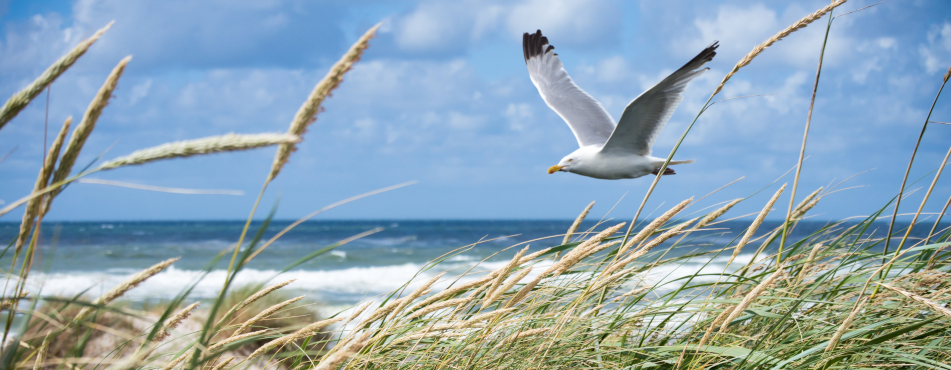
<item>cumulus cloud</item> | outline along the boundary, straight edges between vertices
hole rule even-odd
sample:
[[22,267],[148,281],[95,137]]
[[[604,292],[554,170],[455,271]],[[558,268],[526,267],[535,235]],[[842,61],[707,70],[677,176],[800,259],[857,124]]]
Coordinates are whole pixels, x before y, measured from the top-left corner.
[[924,67],[929,74],[934,74],[940,71],[945,71],[945,69],[951,62],[951,23],[945,22],[940,25],[932,25],[927,35],[927,44],[920,45],[919,50]]
[[557,38],[558,42],[576,47],[609,45],[618,42],[617,28],[621,23],[622,18],[616,4],[612,2],[593,2],[562,0],[527,0],[512,7],[508,12],[507,22],[509,33],[520,36],[524,32],[530,32],[541,28],[547,35]]
[[[134,54],[139,68],[154,68],[165,69],[177,67],[191,68],[261,66],[288,66],[297,67],[335,56],[345,36],[334,23],[319,20],[342,16],[341,7],[331,3],[303,3],[293,4],[283,1],[227,1],[199,2],[183,0],[156,2],[142,2],[115,0],[78,0],[73,7],[73,33],[82,34],[101,27],[112,20],[117,20],[109,35],[101,41],[105,60],[117,59],[128,54]],[[293,33],[300,37],[286,37]]]
[[617,42],[618,36],[614,30],[620,25],[621,17],[615,2],[589,2],[566,0],[547,1],[539,0],[527,0],[512,2],[489,2],[468,0],[459,2],[425,1],[411,11],[393,21],[396,44],[403,50],[416,52],[433,51],[451,52],[457,54],[463,53],[471,43],[479,41],[487,37],[499,37],[507,41],[520,40],[522,33],[541,29],[558,40],[559,45],[587,48],[611,45]]

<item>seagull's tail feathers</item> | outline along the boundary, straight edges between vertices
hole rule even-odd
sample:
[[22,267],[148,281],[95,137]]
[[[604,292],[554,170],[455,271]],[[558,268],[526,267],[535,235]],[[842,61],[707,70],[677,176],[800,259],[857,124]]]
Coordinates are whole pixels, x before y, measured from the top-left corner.
[[669,163],[670,165],[683,164],[688,164],[693,163],[696,161],[692,159],[690,160],[673,160]]

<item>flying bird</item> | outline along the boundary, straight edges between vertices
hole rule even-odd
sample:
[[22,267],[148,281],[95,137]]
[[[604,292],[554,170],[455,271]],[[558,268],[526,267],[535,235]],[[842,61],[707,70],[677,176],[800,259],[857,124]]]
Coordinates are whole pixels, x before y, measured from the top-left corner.
[[[565,157],[556,165],[548,169],[549,174],[560,171],[601,179],[616,179],[635,178],[651,174],[657,174],[666,159],[651,156],[651,146],[683,98],[682,94],[689,82],[710,68],[700,68],[715,57],[718,43],[714,42],[682,67],[630,102],[617,123],[599,102],[576,85],[569,76],[547,39],[539,29],[535,34],[523,33],[524,56],[531,80],[548,106],[558,114],[568,125],[581,147]],[[690,163],[694,160],[674,160],[670,165]],[[666,168],[663,175],[676,174],[671,168]]]

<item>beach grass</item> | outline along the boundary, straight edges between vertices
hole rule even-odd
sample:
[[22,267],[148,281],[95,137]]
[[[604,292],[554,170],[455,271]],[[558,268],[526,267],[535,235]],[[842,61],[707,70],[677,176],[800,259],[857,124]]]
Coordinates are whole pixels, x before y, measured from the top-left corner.
[[[637,219],[652,191],[648,191],[633,221],[601,224],[594,230],[577,230],[592,206],[588,205],[566,233],[532,243],[551,246],[534,252],[520,243],[509,248],[516,255],[498,269],[475,268],[432,274],[442,262],[473,247],[461,247],[429,263],[401,288],[325,318],[315,315],[310,299],[284,291],[288,282],[237,287],[233,283],[245,266],[275,240],[262,239],[274,210],[256,231],[250,228],[257,201],[237,242],[208,263],[199,280],[221,263],[229,261],[225,281],[216,298],[198,303],[189,297],[199,279],[183,287],[178,296],[145,309],[121,301],[126,292],[171,266],[176,260],[159,261],[98,297],[29,295],[24,285],[33,267],[43,217],[63,187],[91,173],[161,160],[278,145],[273,167],[265,175],[261,194],[282,168],[326,99],[369,45],[376,26],[361,37],[304,101],[287,134],[231,135],[166,144],[72,173],[73,162],[122,73],[113,72],[90,108],[91,123],[76,129],[60,160],[58,145],[41,169],[36,187],[19,201],[0,210],[0,215],[26,203],[21,231],[2,253],[12,257],[0,305],[6,316],[0,363],[2,369],[497,369],[877,369],[884,368],[951,369],[951,278],[948,246],[950,233],[935,226],[922,240],[907,237],[921,211],[921,206],[907,229],[891,225],[886,233],[874,226],[903,195],[882,202],[880,210],[857,221],[830,222],[805,237],[790,239],[791,233],[829,190],[817,189],[797,203],[795,195],[809,131],[807,121],[795,180],[787,193],[787,184],[774,185],[773,195],[740,236],[717,227],[735,205],[751,199],[724,200],[721,208],[690,212],[694,199],[684,199],[650,222]],[[831,12],[846,1],[838,0],[779,32],[737,63],[701,110],[699,118],[725,83],[771,44],[827,15],[826,34],[834,32]],[[789,204],[782,226],[759,231],[763,220],[786,193]],[[380,231],[374,228],[300,258],[284,272],[358,238]],[[706,260],[709,265],[685,275],[673,275],[689,260]],[[38,93],[16,94],[17,110],[11,110],[10,119]],[[716,245],[699,241],[701,236],[719,238]],[[59,74],[45,74],[40,85],[47,84]],[[819,91],[820,60],[812,97]],[[887,249],[892,238],[899,240],[894,250]],[[690,127],[667,158],[672,158]],[[57,141],[63,143],[68,122]],[[332,208],[368,193],[328,206]]]

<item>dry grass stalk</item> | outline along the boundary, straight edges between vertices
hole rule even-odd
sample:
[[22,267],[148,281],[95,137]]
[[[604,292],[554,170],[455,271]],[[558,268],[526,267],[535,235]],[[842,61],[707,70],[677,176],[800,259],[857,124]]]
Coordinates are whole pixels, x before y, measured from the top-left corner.
[[597,244],[590,248],[585,251],[584,257],[582,259],[604,250],[608,249],[621,244],[622,240],[617,240],[606,243]]
[[[122,358],[115,361],[111,361],[110,367],[105,368],[105,370],[120,370],[139,369],[146,359],[155,349],[154,347],[150,346],[142,350],[136,351],[133,355]],[[73,370],[77,368],[72,365]]]
[[684,232],[684,228],[685,229],[697,219],[693,219],[682,223],[666,231],[639,248],[648,251],[664,242],[673,237]]
[[[397,308],[403,306],[412,296],[412,295],[400,298],[390,301],[390,302],[374,311],[368,318],[360,322],[356,327],[361,328],[377,320],[387,316],[391,312]],[[420,294],[421,296],[425,294],[429,291],[427,290]]]
[[527,337],[534,336],[551,331],[554,328],[550,327],[545,328],[532,329],[517,333],[510,336],[496,345],[493,349],[496,349],[502,346],[516,341]]
[[[499,269],[496,277],[486,292],[486,297],[490,297],[494,295],[496,290],[508,276],[512,269],[516,267],[521,258],[528,249],[527,245],[513,257],[506,265]],[[488,306],[490,300],[486,299],[481,308],[484,309]]]
[[167,365],[163,366],[161,370],[171,370],[182,362],[188,357],[192,354],[193,351],[186,351],[186,352],[182,354],[166,364]]
[[99,297],[90,304],[94,307],[85,307],[74,317],[73,322],[80,321],[93,312],[95,306],[105,305],[120,297],[128,291],[136,287],[142,282],[164,270],[180,258],[176,257],[161,262],[153,266],[134,275],[125,281]]
[[249,327],[266,318],[273,314],[279,310],[304,298],[306,296],[298,296],[279,303],[272,306],[266,309],[245,322],[231,335],[233,336],[237,335]]
[[617,255],[621,255],[634,245],[639,243],[648,237],[656,230],[685,208],[693,199],[692,197],[683,201],[666,212],[659,217],[656,218],[635,235],[634,237],[630,238],[626,244],[620,248]]
[[392,314],[394,318],[405,308],[414,300],[425,294],[430,291],[430,287],[443,276],[445,275],[445,271],[433,277],[426,281],[419,287],[415,290],[393,310],[393,314]]
[[229,344],[242,340],[260,335],[268,331],[268,329],[261,330],[244,334],[233,336],[218,342],[213,345],[208,347],[205,351],[207,353],[212,353],[216,350],[221,348]]
[[645,292],[646,291],[651,289],[653,287],[647,286],[643,286],[645,287],[635,288],[628,292],[623,294],[622,296],[635,296]]
[[462,284],[443,291],[427,298],[408,309],[408,311],[413,311],[437,301],[453,296],[459,293],[470,289],[477,286],[487,286],[486,283],[493,279],[495,276],[496,271],[479,279]]
[[342,317],[319,321],[306,326],[290,334],[270,341],[260,347],[247,357],[245,361],[249,361],[254,358],[273,349],[291,342],[313,335],[318,331],[334,323],[344,320]]
[[727,307],[713,320],[701,339],[698,344],[698,347],[702,347],[708,342],[712,335],[714,329],[721,325],[725,320],[733,311],[735,307]]
[[315,335],[322,329],[333,324],[344,320],[344,317],[339,317],[337,318],[326,319],[308,325],[287,336],[284,343],[289,343]]
[[456,326],[456,328],[465,328],[474,326],[477,323],[491,319],[492,319],[501,315],[509,313],[515,310],[515,308],[505,308],[503,309],[495,310],[490,312],[477,315],[469,319],[464,321]]
[[951,77],[951,67],[948,68],[950,69],[946,73],[943,80],[945,84],[946,83],[949,81],[949,77]]
[[801,201],[794,209],[794,214],[798,212],[802,212],[800,210],[807,206],[809,202],[813,200],[823,189],[823,187],[819,187],[819,188],[808,195],[803,199]]
[[411,315],[407,316],[407,320],[413,319],[417,317],[420,317],[438,310],[450,307],[453,307],[460,304],[466,303],[472,300],[472,298],[458,298],[444,301],[426,306],[412,313]]
[[247,134],[229,134],[198,139],[166,143],[154,147],[136,151],[126,156],[120,157],[107,162],[98,168],[104,170],[133,165],[139,165],[160,160],[231,151],[247,150],[272,145],[295,143],[300,141],[300,137],[294,135],[277,133]]
[[719,331],[724,331],[731,322],[738,317],[745,309],[751,305],[753,301],[757,299],[779,276],[783,274],[784,270],[783,266],[781,265],[776,267],[776,270],[748,293],[738,305],[731,311],[729,315],[722,324]]
[[371,301],[366,301],[355,308],[352,314],[348,317],[344,323],[345,324],[349,323],[349,322],[358,317],[374,302]]
[[803,199],[793,210],[790,214],[790,221],[797,220],[804,216],[807,212],[817,205],[818,202],[821,197],[816,196],[824,189],[821,187],[816,190]]
[[556,276],[560,274],[583,259],[600,250],[604,249],[604,247],[599,248],[599,244],[605,239],[610,237],[623,227],[625,224],[624,222],[608,228],[574,248],[559,261],[548,268],[546,271],[539,275],[540,278],[549,274]]
[[562,245],[569,243],[573,234],[575,233],[595,203],[593,200],[579,215],[570,227],[566,233],[562,241]]
[[818,253],[823,247],[822,243],[816,243],[810,252],[810,253],[803,264],[800,270],[800,275],[799,273],[798,281],[802,281],[805,277],[811,264],[815,262],[815,258]]
[[816,206],[818,202],[821,198],[816,198],[809,202],[810,203],[805,204],[800,208],[796,209],[792,215],[791,220],[798,220],[802,218],[807,212]]
[[622,223],[608,228],[574,248],[560,260],[530,281],[511,299],[505,305],[506,308],[513,306],[526,297],[542,279],[549,275],[558,276],[566,270],[590,255],[606,248],[620,243],[620,241],[599,246],[600,242],[614,234],[626,224]]
[[441,338],[462,337],[467,335],[466,333],[426,332],[400,337],[393,341],[392,344],[398,344],[410,341],[414,341],[429,338]]
[[[289,127],[288,134],[301,136],[305,133],[308,126],[314,121],[323,101],[342,81],[344,76],[361,57],[363,52],[368,46],[369,41],[374,35],[380,24],[377,24],[367,31],[328,72],[325,76],[315,87],[307,99],[298,110]],[[279,173],[288,160],[290,155],[296,148],[295,143],[281,144],[277,152],[270,172],[267,181],[273,180]]]
[[370,338],[370,333],[365,332],[347,343],[344,347],[339,350],[334,352],[327,356],[314,368],[311,370],[327,370],[336,369],[345,361],[356,354],[366,346]]
[[539,257],[544,254],[551,250],[553,248],[546,248],[538,251],[523,257],[520,261],[519,259],[518,265],[524,264]]
[[603,288],[612,283],[618,279],[632,273],[638,267],[631,267],[618,272],[613,274],[607,275],[611,272],[605,271],[604,275],[607,276],[598,280],[600,281],[595,281],[593,285],[587,290],[590,292],[594,292],[599,290]]
[[228,318],[232,314],[244,308],[272,292],[283,287],[288,285],[297,279],[292,279],[280,283],[269,286],[257,292],[231,308],[229,311],[224,314],[216,325],[220,324],[224,320]]
[[916,294],[884,283],[875,283],[881,286],[900,294],[910,299],[925,305],[939,313],[944,315],[951,318],[951,310],[941,306],[942,305],[938,303]]
[[229,358],[214,366],[211,370],[220,370],[222,369],[230,363],[234,358],[235,357],[229,357]]
[[733,254],[725,266],[729,266],[741,251],[744,246],[749,242],[750,238],[754,235],[758,228],[762,223],[785,188],[787,184],[783,184],[781,188],[776,191],[765,207],[761,210],[735,248]]
[[609,267],[605,270],[604,274],[609,274],[612,272],[625,267],[625,266],[649,252],[650,250],[646,248],[640,248],[633,252],[627,257],[623,259],[616,262]]
[[29,85],[12,96],[11,96],[0,110],[0,129],[11,120],[50,84],[69,68],[87,51],[89,47],[99,39],[112,25],[114,20],[96,32],[89,38],[82,41],[69,52],[61,57],[49,67]]
[[[109,100],[127,64],[131,60],[131,56],[127,56],[118,63],[114,68],[89,105],[81,121],[73,131],[69,142],[65,148],[61,159],[50,184],[59,183],[68,177],[88,137],[92,132],[99,117]],[[42,213],[47,213],[54,197],[63,189],[59,188],[50,193],[47,198]]]
[[[61,148],[72,122],[72,117],[68,117],[64,123],[59,133],[50,148],[42,168],[39,174],[34,189],[34,193],[47,187]],[[42,197],[36,197],[29,200],[25,209],[23,218],[21,222],[18,238],[16,242],[15,250],[20,251],[32,229],[33,223],[38,213]]]
[[527,267],[510,279],[490,296],[484,300],[483,309],[491,304],[498,299],[506,292],[525,277],[529,273],[530,273],[533,267]]
[[722,207],[704,217],[700,221],[695,228],[699,229],[707,225],[715,220],[724,214],[728,211],[734,206],[743,200],[741,197],[740,199],[736,199],[728,203]]
[[44,358],[49,346],[49,340],[44,340],[41,345],[37,352],[36,358],[35,360],[33,370],[39,370],[43,368]]
[[794,32],[821,18],[823,15],[846,2],[846,0],[836,0],[829,5],[815,12],[804,17],[760,44],[753,48],[754,49],[738,62],[729,73],[727,73],[712,95],[719,93],[732,76],[738,72],[742,68],[749,64],[752,60],[767,48]]
[[[618,270],[623,268],[628,264],[648,253],[651,249],[659,245],[665,241],[679,234],[683,233],[685,228],[694,222],[697,219],[693,219],[680,224],[666,231],[646,244],[640,247],[629,255],[629,256],[617,261],[607,268],[601,275],[606,276]],[[632,243],[628,243],[630,246]]]
[[198,307],[199,303],[195,302],[179,311],[179,312],[169,318],[164,326],[156,335],[152,340],[156,342],[160,342],[167,338],[170,334],[169,330],[173,330],[187,318],[188,318],[193,310]]
[[856,303],[848,317],[846,318],[838,328],[831,339],[830,339],[829,343],[824,351],[827,353],[835,348],[842,336],[845,332],[851,325],[857,315],[861,310],[862,306],[868,301],[867,297]]

